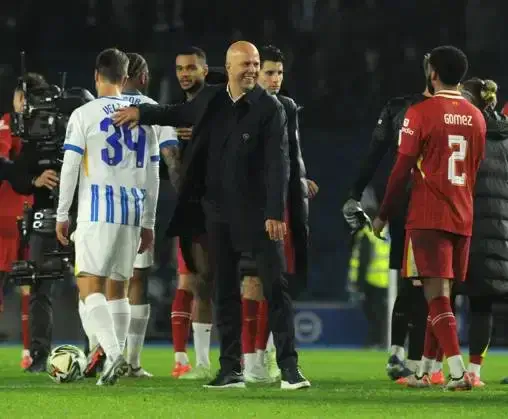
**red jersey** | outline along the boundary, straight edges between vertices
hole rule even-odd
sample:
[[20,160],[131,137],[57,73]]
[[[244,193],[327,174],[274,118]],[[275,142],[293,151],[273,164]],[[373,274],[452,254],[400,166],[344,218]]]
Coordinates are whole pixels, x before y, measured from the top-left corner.
[[503,108],[502,110],[502,114],[506,116],[508,116],[508,103],[506,103]]
[[[28,202],[29,206],[33,204],[33,196],[22,196],[13,191],[9,183],[3,181],[0,185],[0,200],[1,204],[0,209],[0,224],[2,224],[2,217],[7,217],[9,218],[21,216],[23,213],[24,207],[24,203]],[[10,128],[10,114],[4,114],[0,121],[0,156],[11,159],[15,157],[20,153],[22,145],[21,140],[17,137],[12,136]]]
[[484,155],[486,131],[486,124],[482,113],[456,91],[446,91],[442,90],[433,97],[409,108],[406,114],[401,132],[400,154],[418,159],[413,172],[411,197],[405,229],[428,229],[441,230],[469,237],[472,233],[473,213],[473,193],[478,168]]

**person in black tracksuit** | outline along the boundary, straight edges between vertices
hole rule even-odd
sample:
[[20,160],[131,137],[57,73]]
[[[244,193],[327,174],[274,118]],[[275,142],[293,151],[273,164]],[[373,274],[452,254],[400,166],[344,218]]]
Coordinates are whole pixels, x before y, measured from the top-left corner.
[[[494,302],[505,300],[508,295],[508,225],[506,221],[508,216],[508,168],[506,164],[508,160],[508,119],[493,110],[497,102],[496,96],[497,86],[493,81],[475,78],[462,83],[462,95],[484,112],[487,125],[487,136],[484,159],[479,168],[475,188],[473,229],[467,279],[464,283],[456,284],[455,294],[467,294],[470,304],[469,343],[470,361],[468,369],[475,387],[483,386],[480,377],[480,369],[490,341],[493,321],[492,306]],[[508,378],[502,381],[508,385]]]
[[[387,366],[387,373],[392,380],[408,376],[415,370],[423,352],[427,312],[427,304],[421,287],[416,286],[410,281],[399,281],[397,297],[392,311],[391,354]],[[403,125],[405,113],[410,106],[420,102],[431,96],[427,87],[423,93],[394,98],[389,101],[382,110],[376,126],[373,132],[367,155],[360,168],[359,174],[354,183],[348,199],[344,205],[343,212],[347,222],[354,232],[360,230],[362,226],[359,214],[363,214],[360,202],[364,189],[373,179],[377,169],[386,154],[390,154],[394,163],[396,157],[400,130]],[[390,260],[390,269],[400,270],[402,266],[404,243],[404,229],[409,195],[407,195],[407,202],[396,217],[389,220],[389,230],[391,239]],[[408,362],[404,363],[404,344],[409,331]],[[427,55],[424,59],[424,69],[427,74]],[[386,185],[388,177],[382,179],[383,189]]]

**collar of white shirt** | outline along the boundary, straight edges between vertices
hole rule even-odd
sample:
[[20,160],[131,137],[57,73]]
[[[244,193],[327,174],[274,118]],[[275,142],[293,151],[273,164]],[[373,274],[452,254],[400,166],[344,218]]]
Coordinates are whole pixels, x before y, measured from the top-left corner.
[[229,84],[227,84],[226,89],[229,96],[232,102],[235,103],[239,101],[245,94],[246,93],[243,93],[235,99],[233,97],[231,93]]

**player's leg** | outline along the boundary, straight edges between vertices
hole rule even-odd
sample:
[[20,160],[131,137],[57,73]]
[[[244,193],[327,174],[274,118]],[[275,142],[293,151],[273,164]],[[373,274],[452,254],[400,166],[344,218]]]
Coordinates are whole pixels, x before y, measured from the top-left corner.
[[187,354],[186,347],[189,335],[192,309],[192,304],[196,280],[195,276],[187,267],[183,258],[179,244],[177,250],[178,276],[178,281],[177,288],[172,305],[171,315],[172,335],[173,344],[175,356],[175,365],[172,372],[172,376],[176,378],[192,369]]
[[114,275],[106,280],[106,296],[112,317],[114,326],[121,352],[124,353],[130,326],[131,314],[131,309],[128,296],[128,285],[129,281],[125,280],[125,277]]
[[[150,377],[153,376],[141,367],[141,352],[143,348],[147,328],[150,317],[150,305],[148,302],[148,276],[150,271],[149,267],[140,268],[136,268],[136,266],[142,266],[135,263],[135,267],[132,277],[129,282],[129,289],[128,293],[131,310],[131,317],[127,341],[127,353],[126,358],[129,365],[129,370],[128,375],[132,377]],[[136,262],[138,261],[138,257],[143,255],[138,255]]]
[[[119,282],[123,287],[123,295],[125,295],[125,283],[132,274],[132,269],[139,239],[139,228],[112,224],[86,223],[78,223],[75,235],[76,273],[80,297],[83,301],[85,308],[84,316],[88,334],[95,335],[100,346],[108,357],[102,374],[96,385],[103,385],[114,384],[127,370],[127,364],[123,356],[115,328],[111,307],[106,298],[106,278],[110,278]],[[122,291],[118,290],[116,295],[122,296]],[[97,243],[101,243],[103,245],[98,248]],[[108,291],[114,295],[113,290]]]
[[446,356],[450,372],[451,378],[446,387],[451,390],[471,390],[471,383],[460,352],[456,321],[452,308],[451,301],[452,279],[463,281],[466,273],[469,251],[469,238],[442,232],[429,230],[421,234],[416,233],[414,237],[415,243],[422,251],[420,255],[415,254],[415,258],[420,257],[420,262],[427,264],[422,273],[425,277],[423,281],[425,294],[429,305],[429,314],[433,335]]
[[492,297],[488,296],[469,296],[470,308],[469,341],[469,352],[470,362],[468,368],[474,387],[481,387],[485,384],[480,380],[482,362],[486,355],[490,341],[493,322],[492,307]]
[[421,361],[424,349],[425,333],[427,323],[428,307],[423,288],[422,283],[418,281],[413,281],[409,284],[411,285],[410,294],[411,294],[410,301],[411,301],[409,314],[410,318],[409,328],[408,357],[406,364],[407,368],[414,373],[418,368]]

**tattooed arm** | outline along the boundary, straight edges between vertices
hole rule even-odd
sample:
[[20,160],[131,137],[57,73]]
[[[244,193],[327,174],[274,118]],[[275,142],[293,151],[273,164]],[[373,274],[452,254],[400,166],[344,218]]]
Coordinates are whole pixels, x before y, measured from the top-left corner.
[[168,169],[169,177],[176,191],[178,191],[180,186],[181,168],[181,150],[179,145],[171,145],[161,149],[161,155]]

